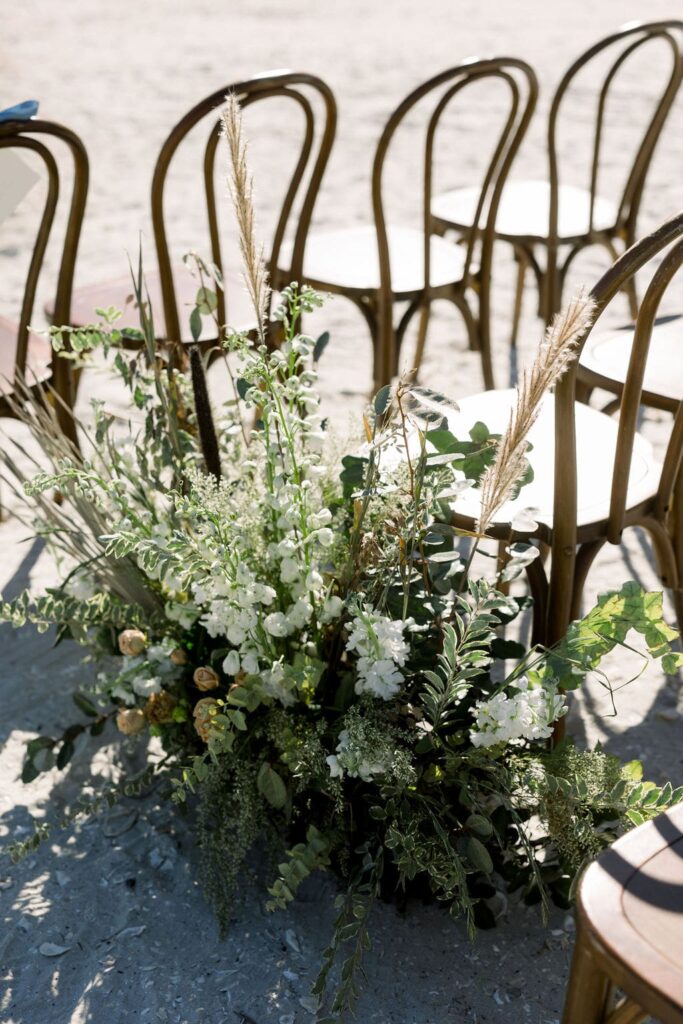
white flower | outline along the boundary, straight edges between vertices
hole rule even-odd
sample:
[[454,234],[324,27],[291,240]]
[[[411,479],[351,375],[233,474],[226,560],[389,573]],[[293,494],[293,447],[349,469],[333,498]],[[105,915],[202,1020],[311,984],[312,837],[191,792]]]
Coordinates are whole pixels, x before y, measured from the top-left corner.
[[332,521],[332,512],[327,508],[323,508],[318,512],[310,516],[311,527],[318,528],[326,526]]
[[337,756],[335,754],[327,756],[326,761],[330,769],[330,776],[333,778],[342,778],[344,773]]
[[155,676],[148,677],[142,676],[137,676],[133,678],[131,685],[133,690],[138,696],[147,697],[154,693],[158,693],[162,688],[162,683],[161,679]]
[[290,557],[287,557],[282,560],[280,567],[280,580],[284,583],[291,583],[298,579],[301,573],[302,566],[294,559]]
[[231,650],[223,661],[222,669],[226,675],[235,676],[240,670],[240,658],[238,652],[235,650]]
[[331,546],[334,541],[334,532],[328,527],[322,527],[313,534],[322,547],[327,548]]
[[200,613],[199,609],[193,604],[189,603],[167,602],[165,606],[165,615],[172,621],[178,622],[182,629],[189,629],[196,621]]
[[553,723],[565,713],[567,709],[562,696],[557,694],[554,687],[530,689],[527,677],[520,677],[512,684],[518,692],[511,695],[501,692],[487,700],[478,702],[471,711],[476,721],[470,735],[473,745],[477,747],[486,747],[513,741],[546,739],[552,735]]
[[263,623],[264,627],[269,634],[275,637],[282,637],[287,636],[290,631],[288,621],[283,612],[275,612],[266,616]]
[[249,675],[256,675],[259,671],[259,663],[257,654],[252,651],[248,651],[242,654],[241,662],[242,670]]
[[410,648],[403,636],[403,631],[412,624],[412,620],[393,620],[369,608],[359,609],[352,622],[352,628],[345,650],[358,653],[357,674],[355,690],[358,694],[368,692],[388,701],[398,693],[403,683],[403,675],[398,669],[405,665]]
[[305,586],[308,591],[318,591],[324,584],[323,578],[317,570],[313,569],[307,575],[305,581]]
[[302,629],[311,617],[313,610],[313,606],[307,601],[300,597],[289,609],[286,615],[286,619],[290,627],[289,632],[299,629]]
[[335,595],[330,597],[325,601],[320,617],[321,622],[326,623],[338,618],[342,611],[344,606],[343,600],[338,596]]

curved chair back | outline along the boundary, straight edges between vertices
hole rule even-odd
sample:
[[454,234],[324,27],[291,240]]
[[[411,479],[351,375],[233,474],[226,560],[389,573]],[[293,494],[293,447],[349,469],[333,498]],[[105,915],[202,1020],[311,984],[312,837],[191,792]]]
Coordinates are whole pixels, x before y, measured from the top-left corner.
[[[46,172],[47,184],[46,196],[26,279],[19,322],[15,364],[15,370],[22,374],[26,371],[29,337],[28,330],[33,313],[37,288],[58,204],[62,182],[58,162],[46,139],[55,139],[67,144],[73,163],[73,181],[64,241],[57,282],[52,320],[57,326],[70,323],[71,301],[75,264],[88,189],[89,169],[87,153],[79,137],[71,130],[59,124],[38,119],[25,120],[0,123],[0,147],[30,151],[39,157]],[[56,389],[67,402],[70,398],[70,378],[66,360],[55,358],[53,362],[53,382]]]
[[[181,333],[164,213],[164,193],[169,166],[180,145],[191,130],[208,115],[215,115],[228,94],[234,94],[243,109],[266,98],[283,97],[291,100],[303,111],[304,125],[298,159],[281,208],[268,261],[271,280],[275,280],[281,248],[292,219],[295,201],[301,195],[300,213],[294,229],[291,274],[292,280],[301,280],[305,242],[323,174],[330,154],[336,128],[336,105],[332,92],[322,80],[312,75],[284,70],[265,73],[249,80],[230,84],[216,91],[194,106],[173,129],[162,146],[155,168],[152,183],[152,220],[158,260],[167,336],[171,339],[180,339]],[[204,185],[213,263],[223,272],[223,264],[215,189],[215,161],[221,130],[221,121],[219,117],[212,122],[204,153]],[[322,126],[316,145],[316,117],[314,99],[316,95],[321,100],[324,112]],[[219,289],[217,313],[222,324],[228,321],[225,292]]]
[[[652,331],[662,298],[672,279],[683,263],[683,211],[627,250],[596,284],[591,293],[597,304],[597,313],[591,331],[613,298],[648,262],[670,247],[653,273],[639,310],[628,369],[620,403],[618,429],[606,537],[612,543],[619,543],[625,522],[628,485],[645,369]],[[577,538],[577,457],[575,431],[575,409],[578,360],[590,330],[578,344],[576,360],[555,389],[555,486],[553,532],[553,569],[550,588],[556,588],[556,599],[562,602],[562,594],[572,594],[566,580],[572,577]],[[662,523],[670,508],[683,457],[683,402],[675,414],[658,489],[654,518]],[[579,457],[590,457],[590,453],[579,453]],[[567,603],[566,622],[570,618]]]
[[380,278],[380,350],[386,361],[382,379],[390,380],[396,360],[396,339],[392,327],[392,291],[389,247],[383,197],[383,176],[387,154],[398,127],[419,101],[433,92],[435,102],[427,124],[424,147],[423,201],[424,255],[424,287],[428,293],[430,286],[430,244],[434,146],[442,117],[452,101],[459,100],[469,85],[486,79],[503,82],[508,91],[508,106],[502,110],[506,115],[491,158],[484,171],[472,230],[467,240],[464,277],[470,273],[477,238],[481,233],[481,250],[479,256],[482,350],[488,353],[489,310],[488,297],[495,224],[501,193],[515,155],[529,124],[538,96],[537,79],[531,67],[523,61],[515,58],[502,57],[482,60],[473,58],[430,79],[412,91],[392,113],[380,137],[374,160],[372,174],[372,202],[378,242]]
[[620,199],[615,229],[622,231],[627,245],[635,240],[637,219],[644,186],[655,148],[680,85],[683,74],[683,20],[664,20],[655,22],[632,22],[597,43],[578,58],[565,73],[555,93],[550,110],[547,142],[548,146],[550,191],[549,240],[551,247],[558,242],[559,193],[560,178],[557,136],[561,110],[568,91],[579,72],[600,55],[610,52],[614,58],[599,90],[588,183],[590,193],[589,232],[594,231],[594,214],[603,150],[607,101],[614,82],[623,75],[624,69],[633,55],[646,48],[650,49],[653,60],[663,62],[671,69],[665,85],[657,99],[640,141]]

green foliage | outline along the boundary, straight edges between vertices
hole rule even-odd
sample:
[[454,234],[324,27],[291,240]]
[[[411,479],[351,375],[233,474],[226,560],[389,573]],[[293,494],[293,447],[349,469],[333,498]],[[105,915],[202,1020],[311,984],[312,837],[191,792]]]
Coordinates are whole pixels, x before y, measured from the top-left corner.
[[442,628],[443,652],[437,656],[437,671],[424,670],[425,682],[420,697],[428,722],[436,732],[447,726],[457,712],[457,708],[476,680],[486,671],[493,660],[491,646],[496,637],[496,628],[501,625],[500,611],[516,610],[508,598],[491,589],[485,581],[470,581],[468,597],[458,595],[454,615],[455,628],[446,622]]
[[[67,625],[71,627],[86,627],[105,624],[117,629],[145,626],[149,620],[149,614],[142,608],[133,604],[126,604],[113,594],[101,592],[88,599],[82,599],[64,595],[58,590],[50,589],[46,595],[37,597],[27,590],[11,601],[0,603],[0,622],[8,622],[17,628],[29,623],[36,625],[39,632],[44,632],[53,625]],[[73,636],[87,643],[87,637],[79,630],[73,629]]]
[[673,674],[683,665],[683,654],[673,650],[672,643],[679,634],[665,622],[663,611],[663,597],[661,592],[645,592],[635,581],[628,581],[618,591],[600,595],[596,606],[582,619],[571,624],[565,638],[546,659],[539,674],[541,680],[555,676],[563,689],[568,690],[578,687],[587,673],[597,668],[604,657],[618,646],[633,650],[626,641],[632,630],[644,637],[649,658],[660,660],[664,673]]
[[295,899],[296,893],[302,882],[316,870],[324,870],[330,865],[330,842],[312,823],[306,831],[306,842],[297,844],[287,851],[286,855],[288,859],[278,865],[279,876],[268,890],[272,898],[266,905],[268,910],[286,909],[287,905]]

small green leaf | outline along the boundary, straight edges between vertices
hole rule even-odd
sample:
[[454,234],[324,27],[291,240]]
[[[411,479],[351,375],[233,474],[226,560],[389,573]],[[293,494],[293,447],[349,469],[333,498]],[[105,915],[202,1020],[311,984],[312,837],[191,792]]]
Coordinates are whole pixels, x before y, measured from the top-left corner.
[[486,874],[490,874],[493,870],[493,863],[490,854],[482,842],[473,835],[466,836],[464,847],[466,857],[476,869]]
[[287,792],[286,787],[282,779],[279,775],[269,764],[264,762],[259,771],[257,778],[257,786],[259,791],[274,808],[279,809],[285,805],[287,797]]
[[479,814],[471,814],[467,819],[465,823],[465,827],[485,838],[489,837],[493,831],[493,827],[490,820]]
[[192,337],[195,342],[199,340],[202,332],[202,319],[199,307],[195,306],[190,315],[189,324]]
[[251,387],[250,383],[243,378],[238,378],[236,381],[236,389],[239,396],[243,401],[245,399],[247,394]]
[[209,315],[217,308],[217,296],[214,290],[204,287],[200,287],[197,292],[195,302],[199,313],[203,315]]
[[313,362],[317,363],[321,357],[330,340],[330,335],[329,331],[324,331],[316,340],[313,351]]
[[377,416],[381,416],[385,411],[388,405],[391,394],[391,385],[385,385],[376,393],[374,400],[374,410]]
[[85,714],[91,717],[98,717],[99,713],[97,709],[91,701],[81,693],[73,693],[73,700],[77,707]]

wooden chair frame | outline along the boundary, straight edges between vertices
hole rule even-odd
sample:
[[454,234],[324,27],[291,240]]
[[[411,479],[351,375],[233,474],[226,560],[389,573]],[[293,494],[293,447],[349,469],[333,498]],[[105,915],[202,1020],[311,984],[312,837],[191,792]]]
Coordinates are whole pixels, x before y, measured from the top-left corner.
[[[683,972],[654,948],[628,918],[622,903],[626,890],[646,905],[680,911],[682,904],[681,880],[676,878],[669,883],[648,876],[648,864],[659,854],[672,846],[683,853],[683,807],[678,805],[666,813],[626,834],[587,868],[580,884],[577,903],[577,935],[570,979],[562,1020],[563,1024],[641,1024],[649,1014],[666,1024],[683,1024]],[[615,1006],[614,996],[617,986],[626,994]]]
[[[52,150],[42,139],[55,139],[67,146],[73,162],[73,182],[63,247],[51,320],[58,325],[70,324],[71,302],[75,265],[86,203],[89,179],[89,166],[87,154],[83,143],[73,131],[59,124],[38,119],[0,123],[0,148],[11,148],[30,151],[39,157],[47,173],[47,190],[41,218],[28,270],[19,320],[15,367],[15,371],[25,375],[29,344],[29,327],[34,308],[37,289],[59,201],[61,184],[58,164]],[[67,407],[71,408],[73,400],[73,382],[68,361],[53,354],[51,368],[51,384]],[[56,410],[62,427],[70,436],[74,437],[73,420],[61,407]],[[0,398],[0,414],[12,417],[12,410],[8,402]],[[46,381],[33,385],[37,388],[44,388]]]
[[[154,169],[151,192],[152,221],[157,254],[167,339],[173,341],[181,339],[180,323],[164,214],[164,195],[169,167],[180,145],[192,129],[205,117],[216,112],[228,94],[234,94],[243,109],[264,99],[279,97],[291,99],[303,112],[305,124],[299,157],[281,209],[268,262],[271,284],[276,288],[302,277],[304,247],[318,193],[334,140],[337,114],[334,97],[327,84],[314,75],[284,70],[265,73],[248,80],[230,84],[214,92],[194,106],[171,131],[162,147]],[[214,177],[216,153],[221,131],[220,117],[212,126],[205,148],[203,172],[212,261],[223,272]],[[298,195],[303,186],[303,197],[300,214],[295,228],[291,266],[284,271],[278,269],[281,249]],[[323,100],[324,123],[317,146],[315,142],[315,111],[306,89]],[[225,293],[219,289],[217,313],[221,324],[228,323]],[[310,165],[308,185],[302,185]]]
[[[453,302],[463,315],[471,347],[481,351],[483,371],[487,387],[494,386],[490,347],[490,282],[495,219],[502,189],[535,107],[538,89],[535,73],[524,61],[513,58],[496,58],[485,60],[469,60],[430,79],[411,92],[390,116],[379,140],[372,167],[372,206],[378,246],[380,285],[378,292],[354,292],[326,283],[326,287],[344,294],[358,305],[368,324],[375,349],[375,388],[387,382],[397,373],[400,347],[408,325],[417,311],[421,313],[415,364],[419,367],[424,349],[431,303],[436,298],[446,298]],[[510,92],[510,108],[491,160],[485,172],[477,206],[477,224],[486,214],[482,232],[479,268],[475,271],[473,263],[477,234],[474,230],[468,238],[463,279],[454,286],[432,287],[430,280],[430,255],[431,205],[434,146],[440,119],[451,102],[470,84],[486,79],[496,79],[506,83]],[[417,103],[430,93],[446,86],[429,119],[424,145],[423,210],[424,246],[424,287],[409,299],[408,308],[394,329],[393,308],[396,299],[392,286],[388,233],[383,196],[383,178],[386,159],[393,138],[400,124]],[[467,295],[469,288],[478,294],[478,317],[471,309]]]
[[[683,476],[680,470],[683,453],[683,402],[676,412],[656,494],[636,507],[626,510],[628,482],[642,391],[643,376],[652,330],[663,294],[683,262],[683,211],[625,252],[591,290],[598,309],[592,330],[609,303],[649,261],[671,246],[654,272],[640,307],[628,373],[621,401],[609,513],[607,519],[577,528],[577,460],[575,422],[579,355],[591,331],[585,334],[577,346],[575,359],[555,389],[555,453],[553,526],[540,523],[535,534],[551,551],[550,574],[546,571],[539,557],[526,568],[534,603],[533,641],[550,647],[563,638],[571,620],[579,616],[583,587],[594,560],[605,543],[619,544],[626,526],[642,526],[652,539],[662,583],[673,592],[679,623],[683,625]],[[511,533],[509,524],[500,523],[491,527],[488,535],[499,540],[525,539],[527,535]],[[472,532],[477,526],[471,518],[453,513],[453,524]]]
[[[567,69],[554,94],[549,113],[546,140],[548,158],[550,198],[547,236],[496,233],[496,238],[509,242],[513,247],[518,269],[514,304],[511,345],[516,345],[527,268],[532,268],[538,288],[540,314],[548,323],[561,306],[563,290],[571,264],[585,248],[596,245],[606,248],[612,260],[618,258],[617,241],[626,250],[637,240],[637,221],[646,179],[658,141],[683,77],[683,57],[681,40],[683,20],[665,20],[648,23],[632,22],[592,46]],[[614,225],[606,229],[594,227],[594,211],[598,190],[603,147],[607,101],[614,82],[631,56],[644,46],[658,40],[663,41],[671,55],[671,72],[646,127],[625,184]],[[559,232],[560,162],[558,150],[558,132],[565,98],[577,74],[596,57],[611,48],[619,50],[599,90],[589,175],[589,225],[587,231],[574,237],[560,237]],[[462,231],[467,228],[433,216],[431,229],[440,234],[451,228]],[[637,300],[634,282],[629,282],[628,295],[632,317],[637,315]],[[543,247],[547,255],[544,267],[536,257],[536,247]]]
[[[430,79],[411,92],[390,116],[379,140],[372,168],[372,201],[379,253],[380,287],[374,310],[367,296],[363,296],[361,306],[377,340],[377,357],[376,385],[386,383],[397,372],[400,347],[408,324],[417,310],[421,312],[415,363],[418,369],[422,360],[432,300],[439,298],[451,299],[463,316],[472,348],[480,350],[486,388],[494,387],[490,343],[490,299],[491,271],[496,216],[502,191],[513,161],[530,122],[538,97],[538,85],[535,74],[527,62],[514,58],[502,57],[483,60],[471,59]],[[484,222],[481,231],[473,230],[467,238],[465,263],[461,283],[434,289],[430,280],[430,245],[434,147],[440,120],[450,103],[470,85],[487,79],[501,80],[510,90],[510,108],[491,159],[485,171],[476,208],[475,225]],[[446,85],[428,121],[424,150],[423,205],[424,254],[424,288],[410,303],[396,330],[393,325],[393,296],[388,237],[383,198],[383,177],[386,157],[397,129],[415,105],[427,95]],[[471,309],[467,295],[470,288],[478,295],[478,317]],[[473,263],[478,236],[481,240],[479,267],[475,270]]]
[[[545,317],[547,321],[560,309],[563,289],[569,267],[577,255],[586,247],[596,244],[604,246],[613,260],[618,256],[613,239],[619,239],[627,250],[637,240],[637,221],[646,179],[658,141],[683,77],[683,54],[682,50],[683,20],[665,20],[648,23],[630,23],[597,43],[577,59],[565,73],[555,93],[549,115],[547,140],[549,164],[550,202],[546,269],[542,274],[534,258],[533,246],[522,245],[541,289],[545,288]],[[610,90],[619,73],[632,55],[655,40],[663,40],[671,50],[671,73],[647,125],[626,181],[619,205],[615,224],[608,230],[596,230],[593,221],[595,201],[597,197],[606,105]],[[593,143],[589,185],[590,199],[588,232],[582,237],[573,240],[568,253],[561,263],[559,259],[560,238],[558,231],[560,174],[557,141],[559,116],[564,99],[576,75],[595,57],[609,49],[618,47],[620,51],[609,69],[599,93]],[[635,285],[631,278],[628,291],[633,318],[638,313]]]

